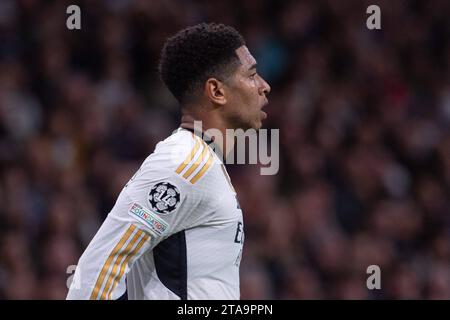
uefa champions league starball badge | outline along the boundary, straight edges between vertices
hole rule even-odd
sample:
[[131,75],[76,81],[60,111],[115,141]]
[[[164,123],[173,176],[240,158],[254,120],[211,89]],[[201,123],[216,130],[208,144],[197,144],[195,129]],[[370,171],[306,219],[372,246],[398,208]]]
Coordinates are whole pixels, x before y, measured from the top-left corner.
[[152,209],[159,214],[168,214],[176,209],[180,202],[180,193],[177,187],[167,182],[161,182],[152,187],[150,191],[148,196],[148,200]]

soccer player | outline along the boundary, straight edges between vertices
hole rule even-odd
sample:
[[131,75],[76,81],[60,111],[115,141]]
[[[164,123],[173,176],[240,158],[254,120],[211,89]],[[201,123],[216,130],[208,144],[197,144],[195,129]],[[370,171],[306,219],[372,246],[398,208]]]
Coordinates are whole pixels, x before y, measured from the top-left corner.
[[216,128],[225,135],[225,129],[259,129],[266,115],[261,109],[266,103],[270,87],[256,71],[256,61],[247,48],[241,35],[233,28],[220,24],[198,24],[183,30],[167,40],[162,51],[159,71],[162,80],[180,103],[182,110],[182,124],[172,135],[160,142],[123,189],[110,213],[79,260],[72,285],[66,299],[118,299],[127,291],[128,299],[240,299],[239,271],[244,235],[242,212],[222,159],[213,150],[211,140],[201,134],[193,134],[193,120],[202,121],[203,129]]

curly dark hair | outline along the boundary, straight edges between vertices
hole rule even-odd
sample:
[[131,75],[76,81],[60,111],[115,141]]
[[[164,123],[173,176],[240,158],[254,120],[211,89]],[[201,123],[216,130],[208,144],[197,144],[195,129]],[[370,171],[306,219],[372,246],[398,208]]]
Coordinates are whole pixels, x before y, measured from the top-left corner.
[[182,105],[189,102],[194,98],[197,91],[204,83],[208,78],[213,77],[222,80],[229,76],[236,69],[240,62],[234,50],[246,44],[243,38],[234,28],[222,24],[210,23],[202,23],[182,30],[167,40],[162,50],[159,68],[160,77],[165,84],[175,97]]

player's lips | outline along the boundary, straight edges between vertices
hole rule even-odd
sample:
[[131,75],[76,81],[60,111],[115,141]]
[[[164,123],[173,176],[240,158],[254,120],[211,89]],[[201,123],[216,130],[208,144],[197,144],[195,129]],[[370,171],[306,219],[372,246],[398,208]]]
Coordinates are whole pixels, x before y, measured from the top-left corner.
[[267,113],[265,113],[265,112],[261,110],[261,115],[263,120],[267,118]]

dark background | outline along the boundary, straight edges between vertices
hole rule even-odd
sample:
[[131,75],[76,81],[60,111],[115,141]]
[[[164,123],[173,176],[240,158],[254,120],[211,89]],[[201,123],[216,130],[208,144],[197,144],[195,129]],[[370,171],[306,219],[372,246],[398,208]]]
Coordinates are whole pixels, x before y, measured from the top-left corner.
[[[261,176],[256,165],[232,165],[229,171],[243,210],[246,234],[241,271],[241,290],[243,299],[450,299],[450,85],[449,72],[450,50],[450,2],[445,0],[421,1],[217,1],[107,0],[72,1],[0,0],[0,299],[64,299],[67,293],[67,267],[75,264],[113,205],[121,189],[158,142],[168,136],[179,125],[179,110],[176,102],[159,80],[156,72],[160,50],[166,38],[182,28],[201,22],[220,22],[232,25],[244,35],[247,45],[258,61],[259,71],[272,87],[266,111],[269,115],[264,128],[280,129],[280,172],[274,176]],[[375,3],[381,7],[381,30],[367,30],[366,7]],[[66,7],[77,3],[81,9],[81,30],[68,31]],[[366,268],[374,264],[381,267],[381,290],[368,290]]]

